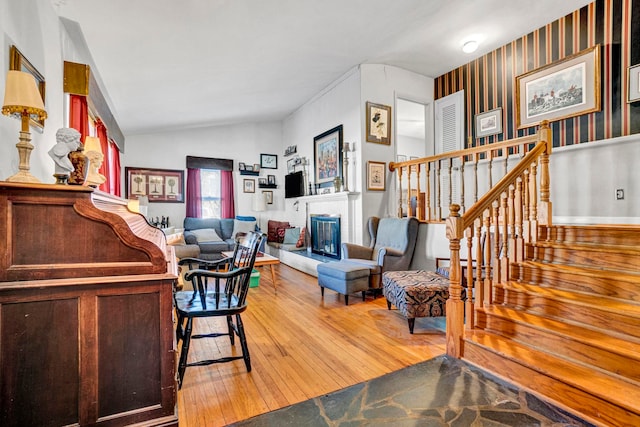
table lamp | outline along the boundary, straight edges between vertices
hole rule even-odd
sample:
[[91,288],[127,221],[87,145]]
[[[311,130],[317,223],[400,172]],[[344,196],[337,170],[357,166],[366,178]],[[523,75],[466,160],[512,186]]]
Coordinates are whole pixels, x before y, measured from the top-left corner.
[[30,143],[31,137],[29,130],[29,122],[30,118],[37,120],[46,119],[47,116],[41,95],[38,90],[34,77],[28,73],[14,70],[10,70],[7,74],[5,89],[5,95],[2,110],[2,114],[21,119],[22,125],[18,143],[16,145],[19,155],[19,171],[5,180],[12,182],[24,182],[39,183],[40,181],[30,173],[30,155],[34,146]]
[[[267,207],[266,201],[266,197],[265,193],[255,193],[253,197],[252,204],[252,210],[255,212],[261,212],[266,211]],[[261,219],[259,214],[257,224],[258,222],[258,228],[262,229],[260,222]]]
[[96,188],[106,181],[106,177],[98,172],[103,162],[104,156],[101,149],[101,144],[99,138],[96,137],[86,136],[84,144],[84,153],[89,160],[89,170],[84,184]]

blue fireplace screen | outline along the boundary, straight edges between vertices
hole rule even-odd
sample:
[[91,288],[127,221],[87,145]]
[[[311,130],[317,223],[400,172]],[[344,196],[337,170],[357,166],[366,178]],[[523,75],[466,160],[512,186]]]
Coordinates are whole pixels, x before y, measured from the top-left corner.
[[311,234],[312,252],[321,255],[339,259],[341,242],[340,233],[340,216],[316,215],[310,215]]

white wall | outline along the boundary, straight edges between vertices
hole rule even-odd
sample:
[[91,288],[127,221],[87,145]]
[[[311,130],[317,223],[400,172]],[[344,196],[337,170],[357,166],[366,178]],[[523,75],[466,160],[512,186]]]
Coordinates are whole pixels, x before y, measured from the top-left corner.
[[[186,179],[186,156],[221,158],[234,160],[234,187],[236,204],[235,209],[237,215],[251,215],[261,218],[264,226],[267,218],[271,218],[273,212],[282,211],[284,203],[284,173],[286,166],[282,153],[282,129],[281,122],[269,122],[265,123],[251,123],[190,129],[152,134],[127,136],[126,152],[120,157],[124,174],[126,167],[141,167],[184,170]],[[256,176],[239,175],[238,162],[249,164],[260,164],[260,153],[278,154],[278,170],[266,169],[261,170],[260,177],[264,177],[268,174],[276,175],[276,181],[278,188],[274,190],[274,205],[267,205],[267,212],[256,213],[252,211],[252,193],[243,193],[243,179],[254,179],[256,192],[260,192]],[[181,227],[187,207],[184,203],[149,203],[148,217],[169,216],[171,226]]]
[[[31,142],[35,147],[30,157],[31,173],[44,183],[53,183],[54,163],[47,153],[55,143],[55,133],[63,124],[62,63],[58,17],[53,9],[49,0],[0,1],[0,31],[3,37],[0,46],[0,86],[4,95],[6,72],[9,68],[9,47],[14,44],[36,69],[45,77],[46,85],[45,106],[48,116],[43,130],[31,127]],[[4,180],[18,171],[19,158],[15,145],[18,141],[21,125],[19,120],[0,114],[0,179]]]
[[[314,137],[341,124],[343,125],[343,141],[355,144],[356,152],[351,154],[348,186],[350,191],[355,192],[361,191],[361,182],[354,171],[360,168],[361,137],[360,89],[360,67],[354,67],[334,83],[299,108],[283,121],[283,151],[286,146],[297,145],[297,155],[308,158],[309,164],[309,181],[314,183]],[[275,212],[280,216],[273,219],[286,220],[295,225],[305,225],[305,210],[302,206],[296,205],[294,199],[289,199],[285,201],[285,209],[281,212]],[[356,214],[358,218],[356,237],[357,241],[362,241],[362,216],[358,207]]]
[[[395,105],[395,98],[401,94],[403,98],[421,100],[428,102],[433,101],[434,79],[392,66],[375,64],[363,64],[361,68],[362,82],[360,105],[361,105],[361,141],[366,141],[366,101],[391,106]],[[362,167],[358,168],[359,181],[363,183],[362,212],[363,219],[372,216],[384,217],[397,215],[397,201],[395,176],[387,171],[386,187],[387,191],[366,191],[366,165],[368,161],[382,161],[388,164],[394,160],[396,151],[395,145],[396,141],[392,140],[391,145],[363,142],[360,160]],[[427,124],[427,129],[433,128]]]

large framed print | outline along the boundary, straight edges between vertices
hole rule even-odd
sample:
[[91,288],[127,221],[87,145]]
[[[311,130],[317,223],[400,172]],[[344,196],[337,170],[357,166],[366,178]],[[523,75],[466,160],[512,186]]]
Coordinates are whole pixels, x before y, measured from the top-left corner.
[[600,45],[596,45],[590,48],[561,60],[516,77],[516,120],[518,129],[534,126],[545,120],[552,122],[593,112],[600,110]]
[[342,156],[343,134],[343,126],[340,125],[319,135],[314,138],[314,158],[315,184],[319,187],[326,187],[333,186],[333,180],[337,177],[342,178]]
[[391,145],[391,121],[392,119],[390,106],[389,106],[368,102],[366,104],[366,142],[378,143],[387,145]]
[[133,167],[125,167],[126,184],[125,193],[125,197],[129,199],[137,199],[142,196],[147,196],[149,202],[180,203],[184,202],[184,170],[153,169]]

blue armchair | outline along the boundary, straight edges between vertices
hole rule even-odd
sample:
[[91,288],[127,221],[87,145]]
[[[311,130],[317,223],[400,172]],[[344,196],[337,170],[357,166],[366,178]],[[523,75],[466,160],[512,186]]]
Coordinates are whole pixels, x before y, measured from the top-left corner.
[[418,230],[419,222],[416,218],[383,218],[371,217],[368,221],[368,229],[371,236],[371,242],[369,247],[348,243],[342,243],[342,259],[354,263],[365,265],[370,268],[370,288],[378,290],[381,286],[381,276],[383,271],[399,271],[408,270],[414,252]]

